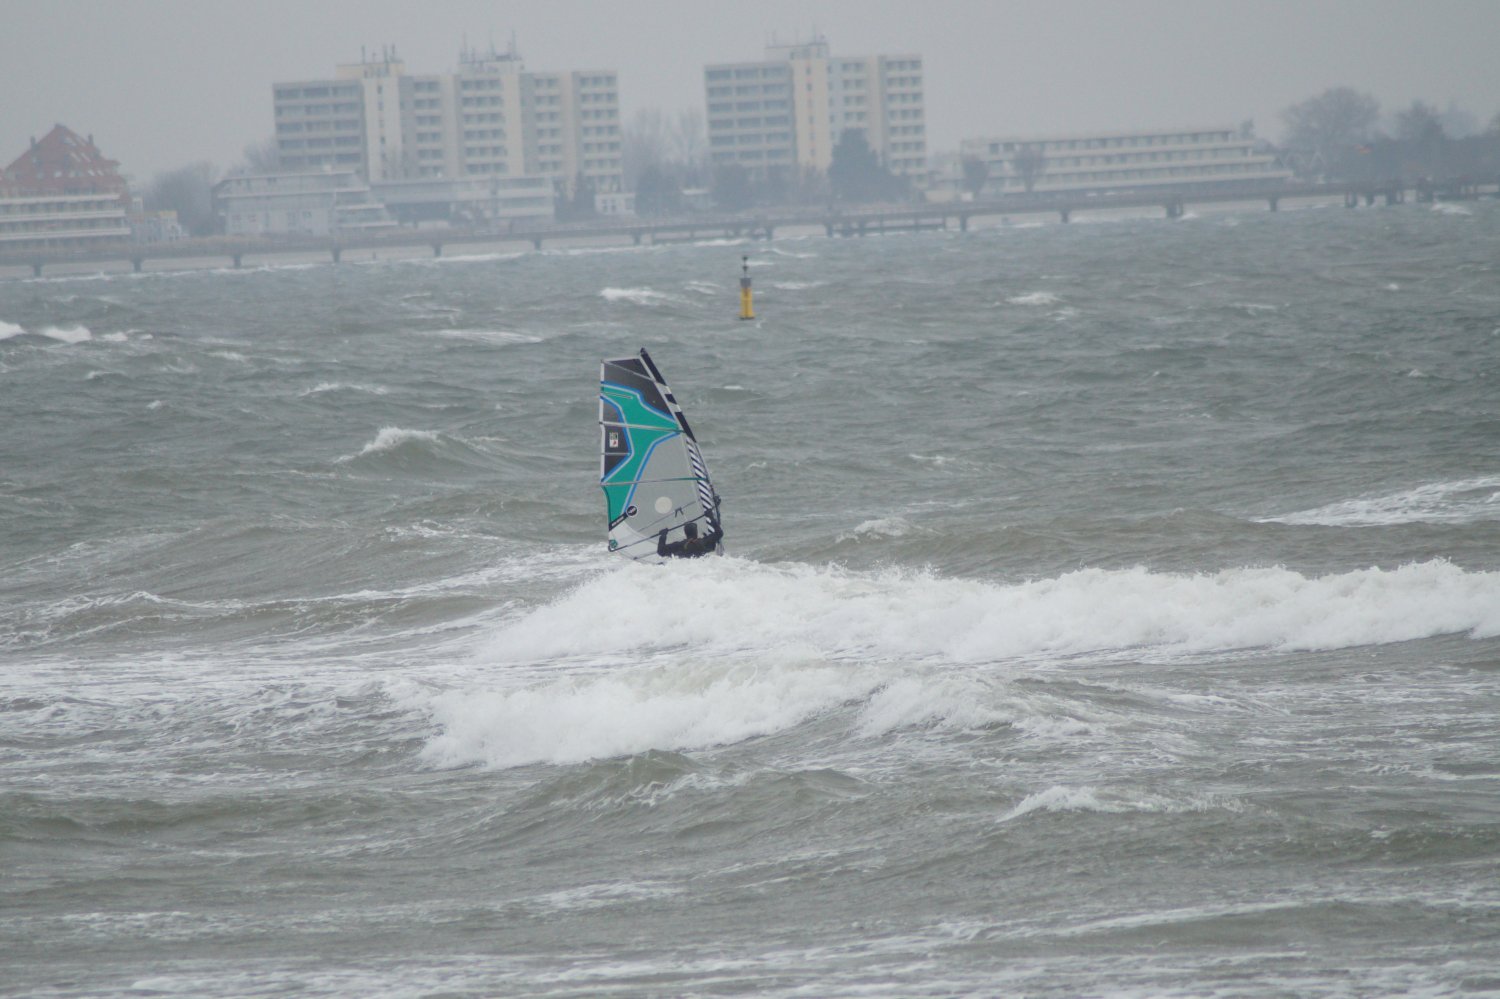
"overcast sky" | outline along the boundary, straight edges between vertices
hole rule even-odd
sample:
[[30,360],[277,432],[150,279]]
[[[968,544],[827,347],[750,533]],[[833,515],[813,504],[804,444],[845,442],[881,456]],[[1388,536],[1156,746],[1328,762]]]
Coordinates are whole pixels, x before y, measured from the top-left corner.
[[920,53],[924,62],[929,151],[948,151],[968,136],[1254,123],[1260,136],[1279,138],[1281,109],[1338,84],[1369,91],[1389,113],[1420,99],[1444,109],[1452,102],[1487,124],[1500,108],[1500,0],[633,0],[0,0],[0,167],[58,122],[88,135],[134,179],[203,159],[225,169],[240,160],[244,146],[272,136],[272,82],[333,76],[336,63],[358,61],[361,50],[394,43],[410,72],[451,72],[462,44],[507,46],[513,35],[528,69],[616,69],[625,122],[640,108],[703,108],[703,64],[760,59],[765,43],[825,35],[835,54]]

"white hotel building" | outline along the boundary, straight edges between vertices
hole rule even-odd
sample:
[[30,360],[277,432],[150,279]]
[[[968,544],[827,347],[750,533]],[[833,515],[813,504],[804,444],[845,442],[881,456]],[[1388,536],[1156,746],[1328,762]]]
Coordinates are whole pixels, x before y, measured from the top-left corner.
[[960,154],[986,162],[990,173],[981,197],[1026,192],[1024,169],[1017,168],[1017,156],[1027,150],[1040,152],[1041,165],[1032,178],[1031,190],[1036,193],[1139,190],[1152,187],[1186,189],[1233,184],[1278,183],[1290,177],[1290,172],[1278,166],[1273,156],[1255,151],[1256,142],[1230,126],[1125,132],[1087,133],[1049,137],[981,137],[962,141]]
[[547,178],[557,190],[568,192],[581,174],[599,191],[619,191],[622,181],[620,124],[617,75],[612,71],[528,73],[514,50],[504,53],[463,51],[456,73],[426,75],[408,74],[392,49],[354,64],[339,65],[336,79],[277,83],[273,87],[277,146],[282,169],[292,171],[327,168],[356,170],[369,184],[420,179]]
[[832,57],[826,40],[818,38],[807,44],[768,46],[764,61],[710,65],[705,68],[709,152],[714,165],[738,163],[760,176],[775,168],[828,170],[835,145],[846,129],[862,129],[870,146],[893,173],[920,178],[926,175],[926,151],[922,59],[916,54]]

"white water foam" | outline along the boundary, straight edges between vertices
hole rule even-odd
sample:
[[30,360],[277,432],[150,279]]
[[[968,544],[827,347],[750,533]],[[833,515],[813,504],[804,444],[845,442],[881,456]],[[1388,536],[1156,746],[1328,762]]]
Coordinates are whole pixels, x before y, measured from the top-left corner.
[[341,457],[338,462],[347,462],[367,455],[395,450],[405,444],[413,441],[434,442],[440,438],[437,432],[405,429],[397,427],[384,427],[379,430],[375,438],[364,446],[358,454]]
[[1041,306],[1057,304],[1060,300],[1056,294],[1044,291],[1037,291],[1007,298],[1006,300],[1010,305]]
[[1102,792],[1092,786],[1074,787],[1055,785],[1044,790],[1028,795],[997,820],[1005,823],[1036,812],[1084,812],[1115,814],[1131,812],[1169,813],[1199,812],[1217,808],[1238,811],[1243,807],[1233,800],[1211,796],[1196,796],[1181,800],[1159,795],[1127,791]]
[[840,534],[837,540],[842,541],[869,537],[892,538],[904,537],[913,531],[913,526],[902,517],[888,517],[867,520],[860,523],[850,532]]
[[655,305],[667,302],[681,302],[679,297],[655,290],[647,287],[631,288],[606,287],[600,291],[600,296],[611,302],[624,301],[639,305]]
[[474,341],[486,343],[509,344],[533,344],[543,342],[543,338],[528,334],[505,330],[461,329],[420,330],[421,335]]
[[0,320],[0,341],[6,340],[18,336],[22,335],[26,332],[21,326]]
[[1441,561],[1312,577],[1284,569],[1231,569],[1208,575],[1089,569],[1046,580],[1003,584],[892,570],[870,573],[796,565],[763,565],[730,558],[657,567],[628,565],[600,573],[551,603],[511,617],[484,641],[477,660],[504,668],[480,686],[416,695],[439,729],[425,750],[434,765],[562,763],[661,749],[685,750],[727,744],[788,729],[819,715],[858,704],[853,736],[872,737],[915,726],[958,730],[1005,723],[1036,739],[1070,739],[1089,732],[1093,722],[1028,700],[1005,685],[1015,670],[1088,653],[1145,655],[1232,653],[1244,649],[1315,650],[1399,642],[1445,634],[1500,637],[1500,572],[1470,572]]
[[93,339],[93,334],[88,328],[80,324],[63,327],[44,327],[36,331],[39,335],[68,344],[75,344],[89,341]]
[[383,386],[354,383],[330,382],[322,382],[317,385],[300,393],[299,397],[303,397],[332,392],[360,392],[378,395],[386,395],[389,390]]
[[443,730],[424,747],[424,758],[439,767],[479,763],[497,768],[542,762],[569,763],[631,754],[649,749],[681,750],[728,744],[790,728],[846,700],[850,691],[845,672],[831,668],[751,667],[704,663],[603,677],[580,683],[568,678],[514,690],[453,690],[432,697],[425,707]]
[[1317,650],[1404,641],[1444,634],[1500,635],[1500,572],[1469,572],[1442,560],[1314,577],[1281,568],[1230,569],[1210,574],[1157,573],[1143,568],[1121,570],[1083,569],[1052,579],[1003,584],[895,570],[870,573],[796,565],[762,565],[731,558],[662,567],[627,566],[591,579],[570,593],[514,621],[488,642],[483,654],[501,662],[522,663],[576,656],[593,658],[688,647],[707,653],[739,654],[748,650],[801,649],[819,657],[887,660],[932,659],[971,663],[1144,648],[1191,653],[1244,649]]
[[1275,517],[1263,518],[1261,522],[1316,526],[1384,526],[1413,523],[1472,523],[1500,519],[1500,475],[1427,484],[1394,493],[1341,501],[1316,508]]

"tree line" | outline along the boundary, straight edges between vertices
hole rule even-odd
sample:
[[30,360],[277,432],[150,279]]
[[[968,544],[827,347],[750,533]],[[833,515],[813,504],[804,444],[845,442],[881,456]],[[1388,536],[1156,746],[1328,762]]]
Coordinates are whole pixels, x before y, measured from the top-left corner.
[[1500,172],[1500,112],[1495,115],[1481,133],[1470,115],[1452,108],[1445,113],[1418,99],[1383,123],[1380,104],[1372,95],[1341,85],[1287,108],[1281,114],[1286,131],[1280,153],[1284,164],[1301,178],[1364,181],[1400,180],[1404,182],[1442,184],[1496,177]]
[[175,211],[179,225],[188,235],[197,237],[213,235],[218,231],[218,222],[212,201],[212,189],[219,181],[228,176],[274,172],[279,169],[279,158],[275,137],[245,146],[241,161],[229,170],[221,173],[211,162],[201,161],[155,174],[142,191],[143,208],[148,212]]

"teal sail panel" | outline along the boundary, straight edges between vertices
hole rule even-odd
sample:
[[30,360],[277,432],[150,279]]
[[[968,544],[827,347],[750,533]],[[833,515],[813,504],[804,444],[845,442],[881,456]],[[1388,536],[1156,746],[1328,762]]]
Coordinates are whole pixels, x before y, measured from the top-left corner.
[[602,362],[598,418],[601,431],[601,486],[605,495],[610,550],[640,560],[656,561],[658,533],[667,529],[669,542],[682,541],[684,525],[695,522],[702,534],[718,527],[717,498],[696,440],[684,414],[648,353],[643,349],[634,357]]

